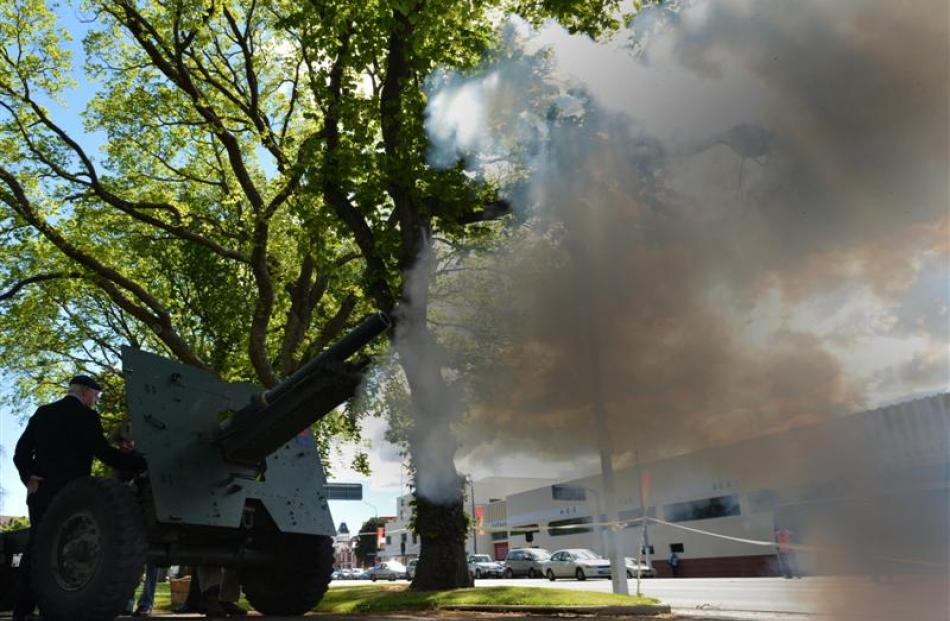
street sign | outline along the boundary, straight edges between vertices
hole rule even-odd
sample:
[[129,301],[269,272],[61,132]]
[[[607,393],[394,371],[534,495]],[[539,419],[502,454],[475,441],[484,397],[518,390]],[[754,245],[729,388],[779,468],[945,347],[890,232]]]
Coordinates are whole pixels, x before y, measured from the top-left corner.
[[348,500],[361,501],[363,496],[362,485],[358,483],[333,483],[327,482],[324,487],[327,500]]

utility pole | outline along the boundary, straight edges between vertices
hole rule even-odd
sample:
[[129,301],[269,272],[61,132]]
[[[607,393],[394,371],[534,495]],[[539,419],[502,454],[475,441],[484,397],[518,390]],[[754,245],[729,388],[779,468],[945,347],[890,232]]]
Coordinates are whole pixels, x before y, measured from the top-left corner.
[[[615,481],[612,460],[613,449],[607,421],[607,412],[603,397],[599,343],[596,332],[593,328],[591,313],[587,313],[591,372],[592,406],[598,435],[604,490],[604,504],[608,522],[619,523],[619,516],[616,506]],[[608,526],[606,530],[608,552],[610,558],[613,593],[629,595],[625,565],[616,528]]]
[[577,281],[581,299],[586,300],[586,305],[578,308],[578,325],[583,327],[588,345],[590,378],[589,384],[591,405],[597,433],[603,481],[604,505],[607,521],[615,525],[606,528],[608,553],[610,559],[613,593],[629,595],[624,559],[620,547],[619,534],[616,527],[620,522],[616,504],[616,487],[612,460],[613,454],[612,440],[607,419],[607,410],[604,393],[601,345],[595,321],[600,303],[594,281],[597,276],[588,250],[584,245],[584,238],[594,239],[590,227],[577,215],[591,217],[594,209],[590,204],[584,204],[580,212],[575,211],[575,220],[564,222],[574,234],[567,241],[567,247],[574,260],[574,277]]

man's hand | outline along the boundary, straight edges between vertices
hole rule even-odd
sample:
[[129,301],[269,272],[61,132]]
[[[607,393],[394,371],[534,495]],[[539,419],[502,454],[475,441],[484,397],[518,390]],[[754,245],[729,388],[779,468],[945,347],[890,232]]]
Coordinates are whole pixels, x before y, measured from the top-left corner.
[[31,476],[27,483],[27,494],[30,495],[34,494],[39,488],[40,484],[44,478],[36,476]]

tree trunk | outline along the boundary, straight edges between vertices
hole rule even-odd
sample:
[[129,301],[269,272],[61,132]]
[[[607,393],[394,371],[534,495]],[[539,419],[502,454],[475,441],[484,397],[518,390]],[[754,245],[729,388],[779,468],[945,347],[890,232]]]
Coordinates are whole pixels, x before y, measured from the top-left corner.
[[454,461],[457,445],[451,426],[458,412],[458,401],[442,376],[434,337],[423,327],[412,340],[413,347],[403,348],[401,358],[409,382],[414,413],[413,427],[409,434],[409,447],[415,469],[416,531],[421,538],[420,557],[412,588],[416,590],[442,590],[473,586],[467,567],[465,549],[468,521],[463,506],[463,480],[456,471]]
[[473,586],[467,567],[465,551],[465,543],[468,521],[463,509],[463,504],[460,488],[458,499],[450,503],[440,504],[433,503],[420,496],[416,496],[416,520],[418,533],[421,539],[420,558],[411,586],[413,590],[426,591],[443,590]]
[[463,482],[456,471],[454,461],[457,444],[452,428],[460,413],[460,400],[442,375],[443,353],[427,325],[428,285],[431,266],[431,251],[422,252],[404,287],[404,303],[397,318],[396,348],[409,385],[413,414],[413,424],[409,434],[409,448],[415,471],[415,529],[421,539],[420,558],[411,588],[415,590],[443,590],[473,586],[466,564],[465,545],[468,523],[463,507]]

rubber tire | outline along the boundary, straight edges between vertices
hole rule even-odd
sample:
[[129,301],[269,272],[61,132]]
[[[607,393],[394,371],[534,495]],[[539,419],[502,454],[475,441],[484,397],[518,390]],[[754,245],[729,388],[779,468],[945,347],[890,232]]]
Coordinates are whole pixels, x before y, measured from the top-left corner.
[[547,572],[547,576],[548,580],[553,582],[556,578],[552,570],[548,568]]
[[[627,569],[626,575],[628,579],[632,579],[635,577],[632,571],[628,570]],[[642,578],[642,573],[641,576]]]
[[586,576],[582,568],[577,568],[575,573],[576,579],[580,581],[584,581],[586,580]]
[[[138,583],[145,565],[147,541],[145,521],[137,500],[130,487],[114,479],[83,477],[68,484],[54,497],[37,532],[32,555],[32,579],[42,617],[45,621],[111,621],[124,610]],[[80,514],[86,514],[95,522],[100,534],[99,564],[91,580],[79,590],[69,591],[62,587],[57,580],[58,570],[51,564],[61,527],[72,517]]]
[[284,533],[279,536],[277,560],[271,566],[245,569],[241,571],[241,582],[246,598],[254,609],[266,616],[301,616],[317,605],[327,591],[331,578],[334,560],[332,539],[327,536],[292,534]]
[[513,571],[510,567],[505,569],[504,576],[507,579],[513,579],[514,575]]
[[539,576],[538,575],[535,571],[533,567],[530,567],[527,573],[527,578],[532,579],[533,579]]
[[372,582],[376,582],[377,581],[377,577],[374,573],[373,575],[371,575],[370,579]]

